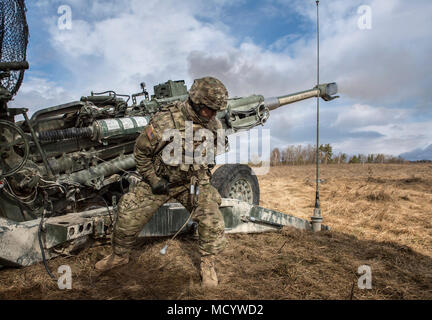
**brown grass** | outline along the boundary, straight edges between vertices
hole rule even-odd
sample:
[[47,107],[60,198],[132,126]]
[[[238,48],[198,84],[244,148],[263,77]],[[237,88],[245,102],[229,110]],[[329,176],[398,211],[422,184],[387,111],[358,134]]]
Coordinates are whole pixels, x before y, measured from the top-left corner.
[[[427,164],[409,165],[375,165],[330,165],[322,167],[320,193],[324,223],[332,227],[332,231],[315,234],[288,228],[278,232],[251,235],[239,234],[229,236],[229,246],[217,259],[217,269],[221,285],[215,290],[204,290],[200,288],[197,267],[199,259],[195,241],[186,237],[177,240],[172,243],[166,256],[160,256],[159,251],[167,240],[144,240],[135,248],[130,264],[97,276],[93,269],[94,262],[110,251],[108,246],[87,249],[74,257],[62,257],[50,261],[49,265],[54,272],[62,264],[70,264],[73,274],[73,290],[61,291],[46,273],[42,264],[20,269],[5,269],[0,271],[0,299],[351,299],[432,299],[432,235],[431,228],[432,196],[432,166]],[[274,167],[267,175],[259,177],[261,189],[261,205],[308,219],[313,212],[315,192],[314,166],[292,167]],[[372,268],[372,290],[357,289],[357,267],[366,264]]]

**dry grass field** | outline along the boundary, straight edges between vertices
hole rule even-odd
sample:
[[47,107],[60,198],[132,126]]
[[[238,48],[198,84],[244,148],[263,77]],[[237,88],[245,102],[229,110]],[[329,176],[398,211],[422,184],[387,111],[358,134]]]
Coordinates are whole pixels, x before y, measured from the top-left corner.
[[[165,257],[158,254],[167,239],[145,240],[136,246],[130,264],[99,275],[92,268],[96,260],[109,252],[109,246],[91,247],[72,257],[60,257],[48,262],[54,272],[62,264],[70,264],[73,274],[73,290],[61,291],[46,273],[42,264],[20,269],[0,269],[0,299],[432,299],[432,164],[408,164],[402,165],[382,164],[361,165],[330,165],[321,167],[321,205],[325,224],[331,226],[332,230],[319,233],[303,232],[289,228],[276,232],[260,234],[238,234],[229,236],[229,246],[217,259],[217,269],[221,284],[217,289],[205,290],[200,288],[197,267],[199,258],[196,252],[196,243],[190,238],[185,237],[175,240]],[[272,168],[267,175],[259,177],[261,189],[261,205],[308,219],[313,212],[315,192],[314,166],[282,166]],[[372,290],[360,290],[357,286],[357,268],[361,265],[370,265],[372,272]]]

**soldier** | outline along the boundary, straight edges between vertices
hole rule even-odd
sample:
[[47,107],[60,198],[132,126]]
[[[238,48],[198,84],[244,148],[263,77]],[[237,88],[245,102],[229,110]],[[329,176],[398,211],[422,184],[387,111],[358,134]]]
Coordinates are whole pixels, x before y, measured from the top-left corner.
[[[173,198],[183,204],[190,212],[194,209],[193,218],[198,224],[199,251],[201,255],[200,272],[203,287],[214,287],[218,285],[218,280],[214,267],[214,256],[226,246],[223,217],[219,209],[221,198],[218,192],[210,183],[212,164],[188,164],[182,163],[178,164],[166,163],[162,158],[163,149],[169,142],[161,140],[164,130],[171,129],[177,129],[181,133],[183,140],[182,148],[185,155],[185,121],[193,121],[193,132],[202,129],[210,129],[215,135],[217,129],[222,128],[220,121],[216,117],[217,112],[226,108],[228,96],[228,92],[222,82],[212,77],[205,77],[194,81],[189,93],[189,99],[183,102],[177,102],[161,109],[153,118],[137,139],[134,151],[137,170],[144,179],[136,185],[133,191],[126,194],[120,199],[118,207],[118,216],[114,228],[112,243],[112,254],[96,263],[95,268],[101,272],[129,262],[129,253],[139,233],[161,205]],[[189,192],[191,180],[198,181],[200,189],[198,199],[192,202]]]

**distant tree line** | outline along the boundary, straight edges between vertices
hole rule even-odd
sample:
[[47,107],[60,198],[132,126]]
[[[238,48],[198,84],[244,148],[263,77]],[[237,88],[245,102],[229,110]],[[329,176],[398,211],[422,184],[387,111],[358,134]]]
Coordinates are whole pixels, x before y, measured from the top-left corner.
[[432,160],[417,160],[415,161],[409,161],[412,163],[432,163]]
[[[400,157],[396,157],[391,155],[379,154],[370,154],[366,155],[362,154],[354,155],[350,155],[340,152],[334,155],[332,146],[329,144],[321,144],[319,148],[319,162],[325,164],[361,163],[405,163],[407,161]],[[274,148],[271,153],[270,163],[272,166],[283,165],[298,165],[315,164],[317,159],[316,146],[309,145],[305,146],[299,145],[296,146],[292,145],[282,149]]]

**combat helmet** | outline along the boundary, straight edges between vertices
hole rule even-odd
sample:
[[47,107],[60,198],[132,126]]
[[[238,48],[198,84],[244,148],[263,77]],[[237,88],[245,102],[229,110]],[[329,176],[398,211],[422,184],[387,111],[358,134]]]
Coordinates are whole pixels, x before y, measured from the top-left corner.
[[189,92],[189,97],[195,106],[205,106],[211,109],[218,111],[225,109],[227,105],[228,93],[226,88],[223,83],[219,80],[213,77],[203,77],[205,78],[195,79],[193,84]]

